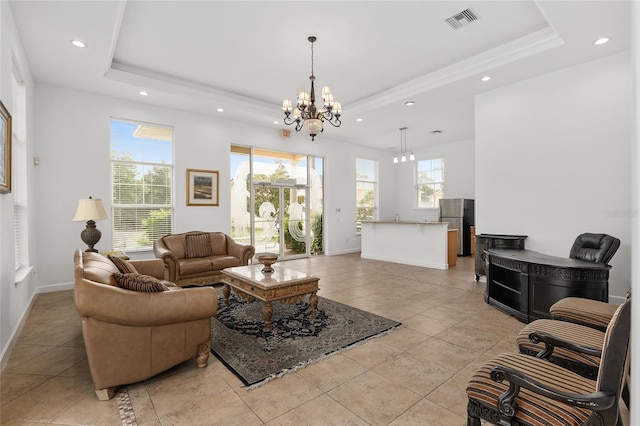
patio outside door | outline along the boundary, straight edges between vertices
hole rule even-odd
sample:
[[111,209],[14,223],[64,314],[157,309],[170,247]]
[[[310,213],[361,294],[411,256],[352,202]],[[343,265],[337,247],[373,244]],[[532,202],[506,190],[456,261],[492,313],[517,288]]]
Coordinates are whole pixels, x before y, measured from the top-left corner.
[[265,252],[277,254],[281,260],[309,256],[310,229],[306,205],[306,201],[308,197],[308,189],[303,184],[298,186],[263,183],[253,185],[253,197],[255,205],[253,220],[253,238],[256,254]]
[[323,213],[324,195],[323,180],[324,158],[255,148],[231,146],[231,236],[238,242],[255,245],[256,254],[268,252],[278,255],[281,260],[324,254],[323,233]]

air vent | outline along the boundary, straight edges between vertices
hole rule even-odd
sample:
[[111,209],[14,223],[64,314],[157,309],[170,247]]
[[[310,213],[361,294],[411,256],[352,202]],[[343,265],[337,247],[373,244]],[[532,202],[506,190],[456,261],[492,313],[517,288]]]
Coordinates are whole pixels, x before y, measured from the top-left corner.
[[467,9],[445,20],[453,29],[457,29],[461,28],[478,19],[476,15],[471,11],[471,10]]

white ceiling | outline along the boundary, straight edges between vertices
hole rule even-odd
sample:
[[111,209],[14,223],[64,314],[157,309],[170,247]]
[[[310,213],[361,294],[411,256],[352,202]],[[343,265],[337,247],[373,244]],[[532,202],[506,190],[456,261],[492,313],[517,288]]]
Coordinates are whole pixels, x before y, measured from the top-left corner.
[[[295,99],[296,89],[303,83],[309,88],[311,61],[309,35],[315,35],[314,68],[318,87],[329,85],[343,107],[342,126],[337,129],[325,124],[325,133],[315,138],[318,144],[324,137],[397,151],[400,143],[400,127],[406,126],[408,149],[413,150],[422,146],[474,138],[473,95],[560,68],[629,50],[629,1],[229,1],[55,1],[9,0],[17,26],[35,81],[257,124],[277,129],[282,127],[281,103],[283,98]],[[444,20],[468,8],[479,18],[460,29],[454,30]],[[87,42],[88,48],[78,49],[69,44],[74,38]],[[595,47],[592,42],[603,35],[611,38],[611,42]],[[489,82],[479,81],[486,74],[493,76]],[[403,104],[410,99],[417,103],[410,108]],[[148,92],[150,96],[139,96],[140,89]],[[438,128],[443,134],[428,133]],[[307,134],[293,137],[309,139]]]

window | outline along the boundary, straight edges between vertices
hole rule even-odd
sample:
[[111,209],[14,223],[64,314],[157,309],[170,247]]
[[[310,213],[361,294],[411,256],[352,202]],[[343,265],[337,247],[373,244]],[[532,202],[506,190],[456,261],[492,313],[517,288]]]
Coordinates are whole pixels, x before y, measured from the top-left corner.
[[155,240],[173,231],[173,128],[145,123],[138,123],[111,119],[111,146],[113,225],[113,248],[118,250],[127,249],[150,248]]
[[377,219],[377,188],[378,166],[377,161],[357,158],[356,161],[356,230],[359,234],[361,230],[361,220],[369,221]]
[[444,159],[438,159],[422,160],[417,163],[417,176],[416,183],[417,205],[418,208],[433,207],[439,207],[439,200],[444,197]]
[[14,231],[15,265],[16,271],[29,266],[28,251],[28,246],[27,173],[26,150],[26,96],[24,83],[18,70],[14,68],[12,83],[13,108],[12,121],[12,188],[14,207]]

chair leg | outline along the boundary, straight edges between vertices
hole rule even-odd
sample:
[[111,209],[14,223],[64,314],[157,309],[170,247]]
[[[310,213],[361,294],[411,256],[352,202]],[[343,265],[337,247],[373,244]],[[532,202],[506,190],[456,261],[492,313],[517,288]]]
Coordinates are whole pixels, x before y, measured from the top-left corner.
[[481,421],[479,417],[475,417],[468,413],[467,422],[467,426],[481,426]]
[[200,344],[198,350],[198,354],[196,357],[197,366],[200,368],[206,367],[208,363],[208,359],[210,355],[210,343],[208,340],[207,342]]
[[100,389],[101,390],[96,389],[95,391],[97,396],[100,401],[106,401],[112,399],[115,394],[115,392],[114,387],[108,387],[110,388]]

